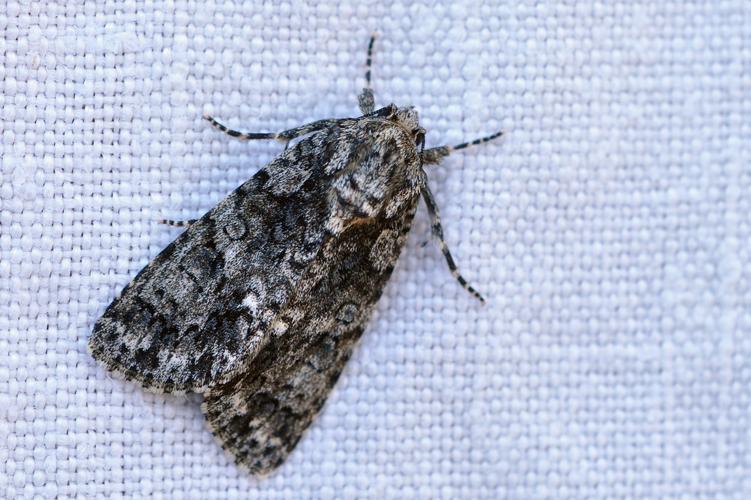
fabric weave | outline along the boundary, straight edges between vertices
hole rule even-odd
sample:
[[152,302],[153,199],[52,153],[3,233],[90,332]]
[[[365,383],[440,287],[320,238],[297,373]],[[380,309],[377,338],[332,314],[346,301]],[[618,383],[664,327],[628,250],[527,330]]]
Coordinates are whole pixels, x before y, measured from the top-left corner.
[[[747,0],[555,2],[537,0],[434,3],[371,1],[353,3],[137,1],[116,2],[7,2],[0,12],[0,173],[0,497],[275,498],[748,498],[751,494],[751,84],[751,4]],[[452,250],[464,275],[489,301],[482,307],[453,281],[436,246],[421,246],[431,233],[424,211],[419,212],[410,240],[367,331],[319,418],[278,473],[259,481],[238,470],[206,431],[196,396],[157,396],[111,377],[86,354],[85,343],[95,321],[115,295],[181,230],[160,225],[158,219],[190,219],[202,214],[281,150],[272,142],[241,143],[212,129],[200,118],[204,111],[243,131],[277,131],[324,117],[354,116],[363,81],[366,44],[371,31],[378,31],[372,79],[377,104],[416,105],[429,146],[454,144],[505,128],[505,139],[456,153],[428,172]]]

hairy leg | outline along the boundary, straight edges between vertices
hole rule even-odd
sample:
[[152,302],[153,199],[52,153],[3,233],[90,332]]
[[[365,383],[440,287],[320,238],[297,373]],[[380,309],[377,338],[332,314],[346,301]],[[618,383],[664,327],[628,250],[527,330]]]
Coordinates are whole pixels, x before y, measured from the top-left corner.
[[438,240],[441,251],[445,259],[452,274],[462,287],[482,302],[483,304],[485,301],[481,294],[468,284],[464,277],[460,273],[457,267],[446,243],[444,239],[443,231],[437,206],[434,198],[427,184],[424,184],[421,190],[431,221],[432,230],[434,237]]
[[159,223],[175,227],[187,227],[197,221],[197,219],[190,219],[186,221],[179,221],[173,220],[163,219],[159,221]]
[[252,140],[271,139],[286,143],[293,139],[334,125],[342,121],[339,119],[326,119],[320,120],[291,129],[277,133],[261,132],[263,133],[242,132],[228,128],[209,115],[204,115],[203,118],[210,122],[213,127],[233,137],[243,140]]
[[454,151],[463,149],[473,145],[478,145],[495,139],[503,135],[504,131],[500,131],[495,133],[469,142],[465,142],[455,146],[444,146],[427,149],[421,153],[423,165],[438,164],[445,157]]
[[358,97],[358,102],[361,113],[365,115],[372,113],[374,110],[375,105],[373,92],[371,86],[371,76],[372,54],[375,38],[375,34],[372,34],[370,40],[367,53],[366,70],[365,80],[366,82],[366,87],[362,89],[361,93]]

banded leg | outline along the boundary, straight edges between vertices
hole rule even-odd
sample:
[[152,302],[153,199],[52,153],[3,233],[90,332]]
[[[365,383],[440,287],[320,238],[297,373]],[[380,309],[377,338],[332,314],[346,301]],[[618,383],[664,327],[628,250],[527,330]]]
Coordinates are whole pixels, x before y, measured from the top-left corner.
[[425,150],[421,153],[423,165],[438,164],[444,157],[448,156],[451,152],[487,142],[497,138],[503,135],[505,131],[500,131],[493,134],[469,142],[465,142],[455,146],[442,146]]
[[243,140],[251,140],[272,139],[287,143],[293,139],[334,125],[342,121],[338,119],[326,119],[320,120],[291,129],[277,133],[271,133],[267,132],[257,133],[242,132],[228,128],[210,116],[205,114],[203,118],[210,122],[213,127],[233,137]]
[[450,270],[452,274],[462,287],[478,299],[484,304],[485,300],[480,293],[476,291],[473,287],[469,285],[465,279],[460,273],[444,239],[443,231],[437,206],[434,197],[427,184],[424,184],[421,189],[422,196],[425,202],[431,221],[433,235],[438,240],[441,251],[443,254]]
[[363,115],[366,115],[373,112],[375,104],[373,92],[371,86],[371,75],[372,55],[375,38],[375,34],[372,34],[368,46],[366,66],[366,73],[365,77],[366,85],[362,90],[358,98],[359,109]]
[[173,220],[163,219],[159,221],[159,223],[175,227],[187,227],[196,222],[198,220],[196,219],[190,219],[186,221],[179,221]]

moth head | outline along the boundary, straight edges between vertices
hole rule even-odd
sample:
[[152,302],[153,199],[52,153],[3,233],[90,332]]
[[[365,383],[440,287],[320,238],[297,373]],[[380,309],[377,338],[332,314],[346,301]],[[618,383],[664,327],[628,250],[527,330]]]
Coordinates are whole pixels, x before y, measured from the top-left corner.
[[420,126],[418,112],[411,106],[407,107],[397,108],[390,118],[392,120],[399,124],[402,128],[409,132],[413,138],[416,145],[420,146],[424,144],[425,134],[425,129]]
[[418,112],[411,106],[409,107],[404,107],[398,108],[392,119],[404,128],[412,133],[413,133],[420,129]]

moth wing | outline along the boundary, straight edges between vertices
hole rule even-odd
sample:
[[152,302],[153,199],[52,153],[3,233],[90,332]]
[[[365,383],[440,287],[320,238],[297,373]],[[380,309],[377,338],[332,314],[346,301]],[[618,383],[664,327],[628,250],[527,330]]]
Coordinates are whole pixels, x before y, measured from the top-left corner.
[[296,445],[300,438],[322,407],[351,353],[356,340],[361,335],[364,325],[359,325],[342,335],[348,340],[338,339],[331,335],[320,335],[317,343],[309,346],[305,353],[285,365],[283,374],[278,370],[272,370],[255,378],[244,376],[226,387],[216,388],[207,394],[203,407],[209,427],[224,449],[231,453],[237,463],[255,474],[265,475],[281,464]]
[[97,322],[89,342],[90,353],[107,368],[129,380],[137,380],[147,389],[162,392],[204,391],[231,376],[243,361],[266,342],[269,323],[286,302],[295,283],[322,244],[322,221],[327,213],[320,200],[324,199],[313,182],[313,189],[299,189],[315,166],[316,157],[298,158],[301,147],[311,147],[313,137],[299,143],[256,174],[193,224],[141,271],[113,302]]
[[311,268],[310,274],[319,278],[300,281],[311,285],[295,294],[287,311],[280,316],[282,324],[289,321],[289,327],[280,335],[271,340],[252,360],[249,367],[231,383],[215,387],[207,393],[202,407],[210,429],[222,446],[234,456],[236,462],[256,474],[267,474],[283,462],[322,407],[358,340],[391,272],[404,243],[414,212],[414,204],[409,210],[389,224],[355,225],[325,247],[323,254]]

